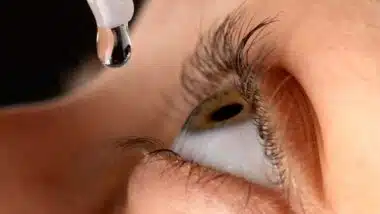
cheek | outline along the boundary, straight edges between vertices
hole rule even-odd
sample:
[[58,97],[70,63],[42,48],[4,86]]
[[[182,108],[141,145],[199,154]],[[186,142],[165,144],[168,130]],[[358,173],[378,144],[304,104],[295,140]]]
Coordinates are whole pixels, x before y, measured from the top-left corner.
[[[59,209],[63,213],[88,213],[88,210],[99,208],[100,204],[112,208],[113,204],[104,204],[105,199],[108,203],[113,203],[114,198],[125,193],[125,188],[130,170],[137,161],[139,157],[128,155],[116,148],[115,143],[110,140],[115,138],[104,138],[91,139],[92,134],[86,132],[84,126],[73,122],[75,114],[71,115],[67,108],[55,109],[59,111],[37,111],[37,106],[33,113],[21,110],[17,113],[9,114],[1,112],[0,129],[0,167],[1,171],[0,194],[0,210],[4,207],[13,211],[8,213],[27,213],[38,207],[47,210]],[[13,209],[23,210],[18,212]],[[88,131],[93,131],[90,127]]]

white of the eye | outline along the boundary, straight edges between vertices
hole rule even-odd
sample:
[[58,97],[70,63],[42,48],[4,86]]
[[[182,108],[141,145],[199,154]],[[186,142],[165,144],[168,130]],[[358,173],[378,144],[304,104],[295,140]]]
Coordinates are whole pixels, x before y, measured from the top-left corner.
[[267,186],[272,186],[274,180],[273,167],[264,155],[264,149],[262,145],[263,140],[259,137],[256,126],[251,122],[246,122],[240,124],[228,126],[222,128],[210,130],[202,132],[189,132],[183,131],[176,139],[173,145],[173,150],[186,160],[190,160],[205,166],[212,167],[218,170],[226,172],[243,177],[255,183]]

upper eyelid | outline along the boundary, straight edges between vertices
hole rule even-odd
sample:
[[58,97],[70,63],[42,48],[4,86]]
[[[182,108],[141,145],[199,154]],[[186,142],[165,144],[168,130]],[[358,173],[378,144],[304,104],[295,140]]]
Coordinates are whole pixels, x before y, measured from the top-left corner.
[[[188,96],[184,98],[188,101],[194,101],[197,103],[214,93],[216,88],[225,80],[230,76],[238,76],[237,84],[245,83],[245,79],[250,78],[255,82],[259,82],[259,75],[263,68],[266,57],[273,51],[261,42],[262,38],[265,37],[264,30],[269,25],[277,20],[273,18],[268,18],[253,26],[252,21],[245,12],[244,7],[240,7],[228,14],[216,28],[211,28],[207,34],[200,36],[194,52],[183,62],[180,76],[181,85]],[[256,53],[253,58],[249,56],[252,48],[257,46]],[[249,90],[249,88],[241,89],[242,86],[238,86],[240,91]]]

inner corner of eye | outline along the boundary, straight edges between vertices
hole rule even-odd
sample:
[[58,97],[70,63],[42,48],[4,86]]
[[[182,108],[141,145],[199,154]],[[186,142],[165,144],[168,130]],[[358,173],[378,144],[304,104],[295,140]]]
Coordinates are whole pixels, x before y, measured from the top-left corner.
[[255,111],[251,109],[251,104],[247,102],[235,93],[220,93],[200,104],[189,116],[179,135],[176,138],[173,145],[173,150],[185,159],[199,164],[232,174],[239,177],[243,177],[252,182],[267,186],[272,186],[274,180],[277,180],[273,166],[267,158],[265,154],[264,147],[265,141],[261,138],[256,124],[252,115]]

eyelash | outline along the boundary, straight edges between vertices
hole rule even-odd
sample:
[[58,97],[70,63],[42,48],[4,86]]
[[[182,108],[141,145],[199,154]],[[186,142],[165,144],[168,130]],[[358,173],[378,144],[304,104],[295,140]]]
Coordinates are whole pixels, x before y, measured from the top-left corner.
[[[269,114],[261,96],[259,85],[262,74],[269,69],[270,66],[266,66],[265,60],[273,50],[264,46],[260,46],[259,50],[252,61],[249,56],[250,52],[261,39],[268,34],[263,34],[266,27],[277,20],[273,19],[266,19],[251,29],[252,21],[244,22],[245,14],[243,9],[239,8],[229,14],[216,29],[212,30],[205,36],[201,36],[196,47],[195,54],[189,57],[183,67],[181,73],[181,84],[184,90],[182,96],[185,102],[194,107],[195,107],[205,99],[211,96],[216,92],[215,88],[219,88],[229,76],[238,77],[232,83],[235,88],[240,91],[241,95],[252,105],[256,112],[252,112],[252,120],[258,128],[257,131],[264,141],[263,146],[265,155],[271,163],[279,176],[276,184],[283,184],[285,171],[282,166],[282,152],[275,138],[275,130],[271,126]],[[191,166],[190,173],[204,169],[204,167],[196,163],[184,160],[172,150],[164,149],[154,149],[148,153],[148,157],[174,157],[173,168],[187,166]],[[135,138],[134,140],[140,143],[145,141],[151,146],[155,144],[154,148],[163,148],[156,145],[162,144],[153,139],[145,138]],[[221,173],[218,177],[224,177],[227,173]],[[123,143],[124,146],[131,143]]]
[[269,68],[265,66],[265,61],[269,55],[274,50],[261,46],[253,61],[249,56],[250,52],[257,43],[268,34],[263,34],[266,27],[277,20],[268,18],[251,29],[252,20],[243,23],[244,12],[239,8],[226,17],[223,21],[215,30],[210,32],[206,37],[201,37],[199,41],[194,55],[190,57],[182,69],[181,82],[185,92],[183,96],[186,102],[194,106],[196,106],[214,93],[216,88],[230,75],[238,75],[238,81],[233,82],[233,86],[240,91],[241,95],[252,105],[256,112],[252,112],[252,120],[258,128],[258,132],[264,141],[263,146],[265,155],[269,160],[279,175],[278,182],[283,183],[285,171],[282,166],[282,152],[277,143],[275,137],[275,130],[271,126],[267,109],[262,99],[259,87],[261,76]]

